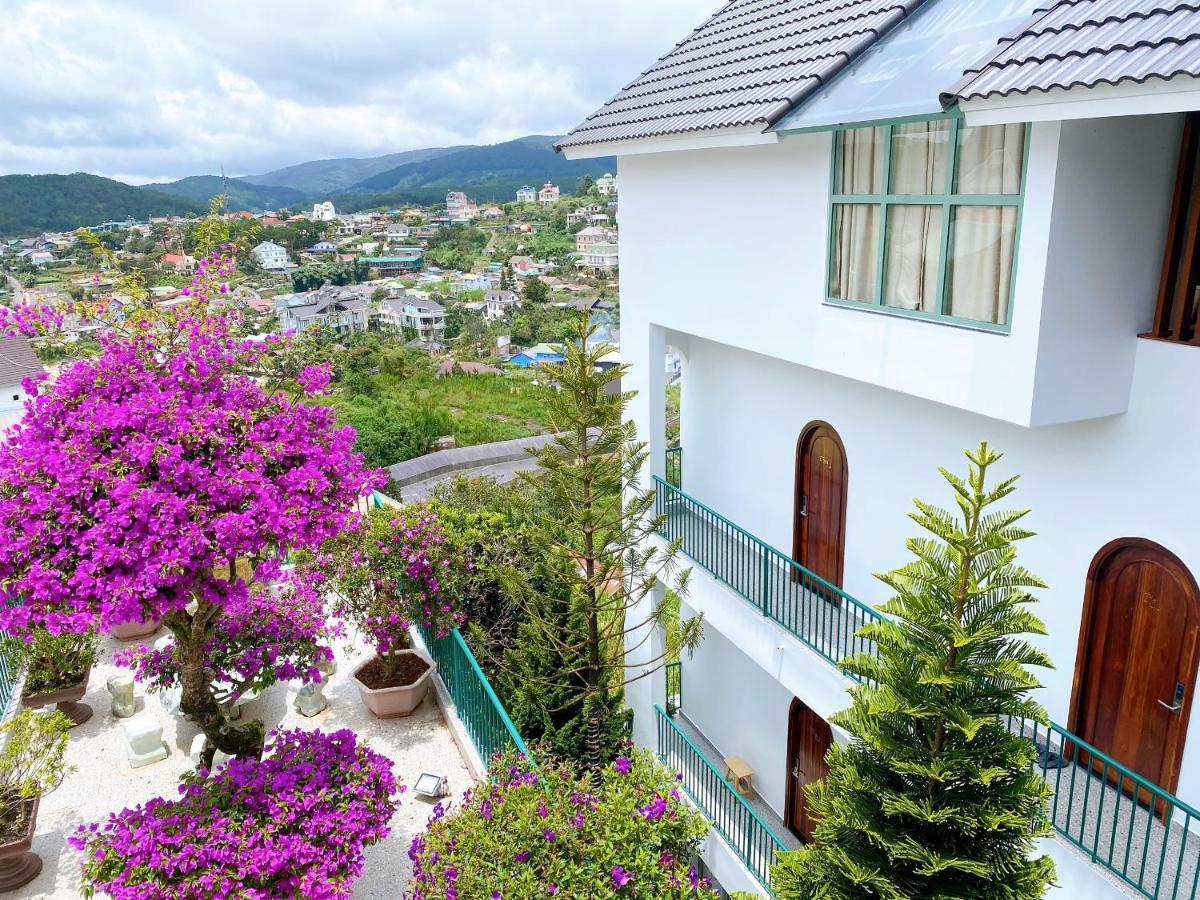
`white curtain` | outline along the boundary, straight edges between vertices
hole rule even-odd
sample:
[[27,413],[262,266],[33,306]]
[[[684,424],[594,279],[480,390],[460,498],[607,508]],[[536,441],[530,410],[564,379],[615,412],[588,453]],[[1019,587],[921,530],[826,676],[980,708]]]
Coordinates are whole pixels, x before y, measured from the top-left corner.
[[830,296],[837,299],[876,302],[879,222],[879,206],[872,204],[839,204],[834,207],[833,216],[834,223],[833,258],[831,273]]
[[[833,211],[834,240],[831,273],[830,296],[838,299],[876,302],[879,241],[879,206],[871,204],[838,204]],[[835,173],[835,193],[862,195],[880,194],[883,190],[883,143],[885,130],[879,127],[848,130],[838,133],[837,169]]]
[[[1009,206],[959,206],[954,209],[951,242],[952,249],[947,284],[947,311],[953,316],[994,323],[1007,323],[1016,243],[1017,208]],[[1002,125],[960,128],[956,188],[959,194],[1015,195],[1020,193],[1025,141],[1025,124]]]
[[886,306],[937,313],[937,302],[942,236],[943,207],[939,205],[894,205],[889,207],[887,227],[887,254],[883,300]]
[[891,194],[944,194],[947,188],[947,171],[949,122],[939,121],[910,123],[897,125],[893,128],[891,164]]

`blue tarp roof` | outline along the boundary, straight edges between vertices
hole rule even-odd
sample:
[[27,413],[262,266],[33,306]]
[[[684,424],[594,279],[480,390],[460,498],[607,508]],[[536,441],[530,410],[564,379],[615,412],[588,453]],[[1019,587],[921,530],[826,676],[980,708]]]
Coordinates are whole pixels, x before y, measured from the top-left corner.
[[892,31],[830,83],[777,123],[772,131],[789,132],[890,119],[932,115],[943,111],[938,95],[960,79],[964,70],[999,45],[998,41],[1027,19],[1040,0],[928,0],[910,20]]

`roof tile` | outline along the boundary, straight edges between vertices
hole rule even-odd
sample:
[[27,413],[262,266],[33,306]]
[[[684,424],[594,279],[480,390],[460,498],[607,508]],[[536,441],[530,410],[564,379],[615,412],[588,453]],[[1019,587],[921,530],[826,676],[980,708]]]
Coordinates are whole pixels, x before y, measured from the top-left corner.
[[924,0],[731,0],[558,143],[559,147],[668,135],[731,127],[759,125],[764,129],[828,80],[921,5]]

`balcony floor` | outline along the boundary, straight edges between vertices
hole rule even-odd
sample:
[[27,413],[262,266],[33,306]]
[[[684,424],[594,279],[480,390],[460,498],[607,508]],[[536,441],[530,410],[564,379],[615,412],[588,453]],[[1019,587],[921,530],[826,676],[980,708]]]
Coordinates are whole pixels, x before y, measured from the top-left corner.
[[[783,821],[761,797],[756,791],[748,795],[743,795],[749,806],[775,834],[785,846],[787,850],[795,850],[803,844],[786,826]],[[724,771],[724,755],[682,711],[674,716],[673,721],[713,765],[718,770]]]

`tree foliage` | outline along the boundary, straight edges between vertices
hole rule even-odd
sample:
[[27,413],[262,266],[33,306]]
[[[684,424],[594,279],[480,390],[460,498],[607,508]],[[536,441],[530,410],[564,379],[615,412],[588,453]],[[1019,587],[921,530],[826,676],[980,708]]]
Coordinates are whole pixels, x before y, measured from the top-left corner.
[[779,858],[772,881],[784,900],[934,899],[1029,900],[1042,897],[1055,872],[1051,859],[1033,855],[1035,839],[1051,832],[1043,807],[1050,790],[1034,768],[1035,744],[1008,728],[1009,718],[1047,724],[1047,712],[1026,695],[1040,685],[1027,666],[1050,667],[1049,657],[1024,638],[1046,630],[1029,608],[1042,581],[1016,563],[1016,542],[1032,536],[1021,524],[1028,510],[995,511],[991,508],[1014,491],[1015,476],[989,487],[987,472],[1001,457],[985,443],[967,454],[971,469],[965,479],[941,469],[953,492],[959,515],[918,500],[911,518],[931,536],[908,540],[914,561],[878,577],[896,593],[881,609],[889,618],[864,626],[859,634],[876,642],[878,657],[864,652],[842,663],[863,681],[852,689],[853,705],[833,719],[852,734],[851,744],[830,750],[828,777],[808,788],[808,803],[818,818],[815,843]]

